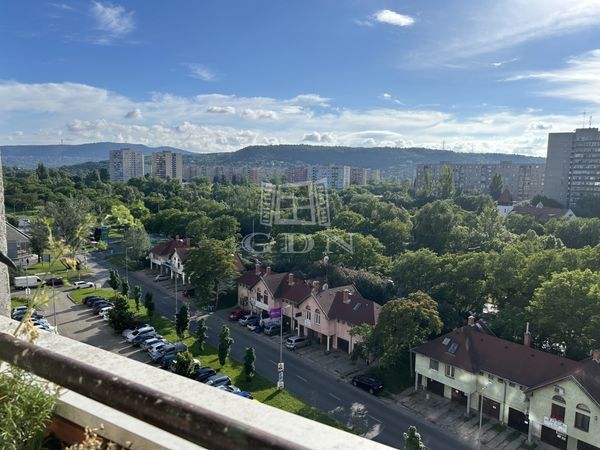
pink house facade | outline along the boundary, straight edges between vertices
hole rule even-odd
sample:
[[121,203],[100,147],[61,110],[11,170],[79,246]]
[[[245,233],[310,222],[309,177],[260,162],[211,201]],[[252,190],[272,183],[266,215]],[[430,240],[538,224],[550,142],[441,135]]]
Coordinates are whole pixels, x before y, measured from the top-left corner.
[[242,308],[267,316],[271,310],[281,308],[285,324],[290,325],[290,329],[299,335],[305,335],[324,346],[325,350],[338,349],[350,354],[359,340],[349,334],[352,327],[366,323],[372,325],[376,325],[381,309],[380,305],[363,297],[353,285],[342,286],[334,288],[321,287],[321,283],[316,280],[306,280],[291,272],[283,273],[275,273],[268,267],[264,270],[258,264],[253,271],[245,272],[238,280],[238,303]]

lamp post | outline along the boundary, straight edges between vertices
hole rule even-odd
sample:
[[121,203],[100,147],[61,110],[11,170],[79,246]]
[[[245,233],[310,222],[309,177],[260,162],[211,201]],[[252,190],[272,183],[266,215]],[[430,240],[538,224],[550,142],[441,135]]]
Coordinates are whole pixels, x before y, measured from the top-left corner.
[[477,442],[478,444],[477,449],[480,450],[481,446],[481,433],[482,423],[483,405],[484,395],[483,397],[484,392],[488,387],[492,385],[492,381],[488,381],[483,387],[481,392],[480,403],[480,411],[479,426],[478,431]]
[[129,284],[128,273],[128,249],[133,248],[131,247],[125,247],[125,260],[126,278],[126,279]]
[[282,353],[283,343],[283,332],[282,334],[283,326],[283,320],[284,316],[283,314],[284,310],[290,307],[290,305],[281,306],[280,327],[280,349],[278,369],[279,377],[277,385],[279,389],[283,389],[283,364],[282,357],[283,351]]

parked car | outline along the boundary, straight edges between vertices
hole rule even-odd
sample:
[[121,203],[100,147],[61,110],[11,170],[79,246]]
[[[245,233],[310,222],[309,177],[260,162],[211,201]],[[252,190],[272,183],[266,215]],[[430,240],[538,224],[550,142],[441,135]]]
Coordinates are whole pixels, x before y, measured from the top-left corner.
[[157,282],[162,280],[166,280],[170,278],[169,275],[165,274],[157,274],[153,279],[153,281]]
[[157,336],[157,334],[153,329],[152,331],[144,332],[137,335],[131,342],[132,345],[136,346],[140,346],[141,343],[145,340],[151,337]]
[[311,342],[307,337],[303,336],[290,336],[286,341],[285,345],[288,349],[293,350],[307,346],[308,346],[312,343]]
[[112,306],[107,306],[100,309],[99,314],[101,316],[103,316],[107,314],[113,309],[114,305],[110,305]]
[[98,305],[102,303],[107,303],[109,302],[107,298],[102,297],[98,297],[98,298],[93,299],[88,302],[88,306],[92,308],[93,309]]
[[258,316],[254,314],[247,314],[238,320],[238,323],[241,325],[246,326],[250,320],[258,319]]
[[264,327],[264,333],[269,336],[279,334],[287,331],[288,327],[284,325],[283,324],[283,328],[280,323],[270,323]]
[[210,367],[203,367],[198,370],[197,370],[195,374],[195,378],[197,381],[204,382],[209,378],[215,375],[216,375],[216,370]]
[[252,400],[255,398],[247,391],[241,391],[240,392],[236,392],[233,394]]
[[240,308],[236,309],[230,313],[229,318],[230,321],[240,321],[238,320],[245,316],[249,314],[249,312],[244,310]]
[[150,331],[154,331],[154,328],[150,326],[146,326],[146,327],[139,328],[135,330],[130,332],[126,337],[127,342],[132,342],[133,339],[141,333],[144,333]]
[[64,285],[64,281],[63,278],[59,277],[54,277],[50,278],[45,281],[45,285],[50,286],[60,286]]
[[194,296],[195,294],[195,288],[191,287],[190,288],[186,288],[183,292],[183,296],[189,298]]
[[208,378],[204,383],[210,386],[217,387],[225,385],[231,385],[231,380],[227,375],[217,374],[219,375],[214,375]]
[[101,313],[100,315],[104,321],[109,321],[110,317],[110,312],[112,309],[112,308],[108,310],[104,312],[106,313]]
[[144,350],[148,350],[151,346],[160,342],[164,341],[164,339],[159,335],[154,335],[156,336],[149,337],[144,340],[140,343],[140,347]]
[[94,296],[89,296],[85,297],[83,302],[85,305],[90,307],[93,306],[94,302],[100,300],[108,300],[107,298],[96,295],[92,295]]
[[222,385],[218,386],[218,389],[224,390],[224,391],[236,394],[242,391],[241,390],[241,389],[233,385]]
[[122,333],[122,335],[125,339],[131,332],[135,331],[140,328],[150,327],[150,325],[148,324],[142,324],[144,325],[135,326],[126,328]]
[[91,288],[95,287],[94,283],[90,281],[77,281],[73,283],[73,285],[75,289],[86,288]]
[[354,386],[359,387],[367,391],[372,394],[377,394],[383,390],[384,386],[382,382],[377,379],[364,374],[360,374],[353,377],[351,382]]
[[[23,310],[21,310],[17,311],[11,315],[11,319],[18,321],[22,321],[25,316],[27,313],[27,309]],[[44,317],[35,312],[35,310],[33,310],[31,315],[30,318],[32,319]]]
[[102,309],[109,307],[114,307],[114,304],[111,302],[106,301],[108,302],[98,302],[95,306],[93,310],[95,314],[99,314]]
[[253,331],[258,327],[260,326],[260,320],[258,317],[247,321],[246,325],[249,330]]
[[11,318],[15,319],[15,316],[23,315],[27,312],[28,306],[24,305],[14,307],[11,313]]
[[171,365],[172,361],[176,360],[177,356],[177,354],[170,354],[167,356],[163,356],[163,357],[160,362],[160,367],[163,369],[169,370]]
[[187,350],[187,346],[182,343],[177,343],[173,344],[167,344],[162,347],[158,350],[149,353],[152,360],[159,363],[161,359],[167,355],[174,354]]
[[163,339],[152,344],[147,348],[148,353],[151,353],[160,352],[165,346],[170,344],[168,341]]

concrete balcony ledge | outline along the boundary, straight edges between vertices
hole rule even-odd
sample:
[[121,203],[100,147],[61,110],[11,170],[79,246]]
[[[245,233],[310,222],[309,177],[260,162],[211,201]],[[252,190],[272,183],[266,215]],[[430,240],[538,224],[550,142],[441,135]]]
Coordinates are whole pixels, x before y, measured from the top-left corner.
[[348,449],[375,450],[389,447],[260,403],[236,396],[140,362],[64,337],[43,332],[33,345],[6,335],[16,328],[17,322],[0,315],[0,359],[14,364],[66,388],[62,390],[56,412],[60,416],[82,427],[105,427],[98,434],[122,445],[131,442],[133,449],[195,449],[200,448],[237,449],[241,448],[282,449]]

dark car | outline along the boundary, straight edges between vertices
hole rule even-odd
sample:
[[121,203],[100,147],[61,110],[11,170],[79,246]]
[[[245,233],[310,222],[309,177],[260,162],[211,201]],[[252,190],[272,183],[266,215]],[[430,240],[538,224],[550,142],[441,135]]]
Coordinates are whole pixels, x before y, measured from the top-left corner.
[[183,292],[183,296],[186,297],[193,297],[195,294],[195,288],[191,287],[193,288],[186,288]]
[[256,318],[249,319],[246,324],[247,328],[254,332],[255,328],[255,327],[259,326],[260,322],[260,318],[258,317],[254,317]]
[[231,312],[231,314],[229,316],[229,320],[232,321],[237,321],[249,313],[248,312],[242,309],[238,308]]
[[135,346],[140,346],[141,343],[147,339],[158,336],[156,335],[158,334],[154,331],[150,331],[150,332],[138,334],[132,341],[131,344]]
[[160,367],[163,369],[169,370],[173,361],[177,360],[177,354],[170,354],[167,356],[162,358],[160,362]]
[[96,296],[96,297],[88,299],[89,300],[85,301],[85,304],[90,307],[94,307],[97,302],[104,301],[108,301],[108,299],[104,297]]
[[381,381],[367,375],[361,374],[363,375],[357,375],[353,377],[351,381],[354,386],[359,387],[367,391],[372,394],[377,394],[383,390],[384,386]]
[[209,378],[215,375],[216,375],[216,370],[210,367],[200,367],[196,372],[194,377],[197,381],[204,382]]
[[231,385],[231,379],[226,375],[221,374],[217,374],[210,377],[205,381],[205,384],[215,387],[223,386],[227,385]]
[[254,398],[248,391],[240,391],[238,392],[234,392],[234,394],[251,400]]
[[54,277],[46,280],[45,283],[48,286],[60,286],[64,285],[64,281],[63,278],[59,277]]

